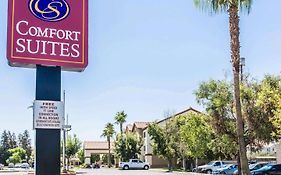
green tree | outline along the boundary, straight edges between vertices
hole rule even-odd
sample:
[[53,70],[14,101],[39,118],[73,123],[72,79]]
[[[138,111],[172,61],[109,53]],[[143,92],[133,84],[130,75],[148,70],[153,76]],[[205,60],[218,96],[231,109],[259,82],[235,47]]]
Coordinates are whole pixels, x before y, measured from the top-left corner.
[[174,141],[173,136],[175,133],[174,134],[173,129],[171,126],[171,121],[167,119],[164,124],[164,127],[160,127],[157,123],[149,124],[148,127],[148,133],[150,136],[153,142],[152,145],[153,149],[153,153],[164,159],[168,160],[168,166],[170,172],[172,169],[172,161],[175,156],[177,148],[177,144]]
[[8,148],[16,148],[18,146],[17,143],[16,137],[15,133],[11,133],[10,131],[7,132],[8,138]]
[[29,133],[26,129],[22,134],[19,134],[18,139],[18,141],[19,147],[23,148],[26,152],[28,158],[30,158],[32,151],[31,141]]
[[120,133],[123,133],[123,124],[126,122],[127,114],[123,111],[119,112],[118,111],[116,115],[115,116],[115,120],[116,122],[114,123],[119,124],[120,129]]
[[210,143],[209,144],[209,148],[213,155],[221,160],[223,159],[228,160],[232,160],[236,158],[237,158],[237,153],[238,149],[237,146],[237,142],[232,139],[227,135],[226,134],[220,135],[214,134]]
[[133,133],[125,133],[127,134],[123,134],[123,137],[120,133],[117,137],[115,144],[115,151],[117,155],[121,160],[122,161],[127,161],[130,159],[134,159],[138,158],[138,155],[141,154],[141,149],[143,145],[143,140],[135,134]]
[[[70,159],[70,158],[74,157],[78,152],[81,148],[81,144],[82,144],[78,137],[76,137],[78,136],[74,134],[73,137],[71,136],[68,137],[66,141],[66,148],[65,153],[67,160],[68,158],[68,163]],[[69,163],[67,164],[69,165]]]
[[100,155],[98,154],[92,154],[91,157],[91,163],[95,163],[99,161],[100,161]]
[[1,144],[0,146],[0,162],[1,164],[5,164],[6,163],[5,160],[7,160],[8,157],[10,157],[5,155],[6,152],[2,146]]
[[1,136],[0,151],[0,163],[6,164],[6,160],[11,156],[10,152],[7,150],[12,149],[17,147],[16,138],[14,132],[13,134],[9,131],[4,130]]
[[114,133],[115,133],[113,124],[111,123],[107,123],[103,131],[101,136],[104,137],[108,138],[107,139],[108,145],[108,166],[110,169],[111,165],[111,138],[113,137]]
[[12,163],[16,164],[17,163],[21,163],[22,161],[23,160],[24,160],[27,155],[25,150],[23,148],[19,147],[11,149],[8,150],[8,151],[11,155],[7,161],[7,163]]
[[197,170],[198,162],[198,158],[204,158],[206,157],[206,153],[209,149],[209,143],[211,142],[212,136],[213,131],[207,120],[207,116],[200,114],[193,113],[189,113],[187,117],[188,121],[187,123],[180,128],[180,135],[187,147],[187,154],[192,157],[196,159],[196,168]]
[[277,105],[278,105],[276,111],[274,111],[274,117],[272,118],[272,122],[274,126],[276,126],[277,129],[275,133],[272,134],[279,136],[277,137],[280,137],[281,135],[281,100],[280,99]]
[[[278,93],[274,90],[276,86],[270,87],[265,82],[271,81],[273,85],[276,84],[277,80],[273,81],[273,77],[269,78],[266,76],[261,82],[247,78],[241,86],[241,95],[242,111],[244,118],[243,127],[245,142],[251,149],[253,151],[259,150],[263,143],[268,143],[276,139],[270,134],[276,130],[271,121],[273,115],[273,111],[276,110],[275,102],[278,101],[276,97]],[[201,83],[198,89],[195,93],[198,102],[206,107],[206,110],[211,117],[211,122],[217,134],[221,137],[227,135],[231,139],[231,143],[238,143],[235,124],[236,118],[234,114],[233,97],[233,92],[231,84],[227,81],[211,80],[210,81]],[[263,126],[259,124],[263,122]]]
[[231,138],[234,140],[237,140],[237,137],[235,123],[235,118],[233,110],[233,98],[232,89],[230,83],[226,81],[214,80],[209,80],[211,81],[201,83],[195,93],[196,97],[198,103],[204,106],[208,114],[208,115],[212,117],[210,121],[217,134],[222,135],[226,134]]
[[102,161],[103,163],[107,162],[107,164],[109,160],[110,162],[110,164],[115,164],[114,157],[113,155],[110,155],[110,157],[108,160],[108,154],[104,154],[106,155],[102,155]]
[[[269,93],[265,99],[265,95],[268,91],[274,91],[277,89],[272,86],[268,86],[267,81],[269,80],[267,75],[261,82],[254,80],[249,80],[245,81],[241,87],[241,95],[242,109],[243,115],[245,119],[244,124],[245,132],[244,136],[246,140],[246,145],[249,145],[252,150],[253,151],[257,150],[261,148],[263,143],[269,143],[277,138],[271,134],[277,130],[272,123],[271,120],[274,115],[273,112],[276,108],[276,103],[277,98],[269,98]],[[278,97],[278,93],[273,92],[274,96]],[[276,79],[274,83],[277,83]],[[281,89],[279,93],[280,95]]]
[[5,164],[6,164],[6,160],[9,158],[10,154],[8,151],[10,149],[9,146],[8,141],[9,143],[8,134],[6,130],[4,130],[1,136],[0,152],[0,163]]
[[81,163],[84,164],[85,160],[85,154],[83,149],[80,149],[77,154],[78,157]]
[[173,134],[171,135],[171,139],[174,144],[175,153],[174,158],[176,158],[182,161],[182,166],[184,170],[187,170],[186,163],[187,159],[191,158],[190,157],[187,153],[187,146],[184,142],[180,135],[180,130],[188,121],[187,116],[185,115],[179,115],[181,116],[176,116],[171,118],[169,123],[170,131],[175,134]]
[[229,27],[230,37],[231,59],[233,69],[234,91],[234,103],[235,109],[238,140],[239,146],[239,150],[241,165],[242,175],[250,175],[248,164],[248,160],[246,154],[246,147],[244,137],[243,122],[241,106],[240,95],[240,80],[239,76],[240,72],[240,41],[239,37],[240,33],[239,20],[239,10],[246,9],[249,13],[252,5],[252,0],[194,0],[196,5],[202,8],[206,8],[216,13],[221,12],[227,12],[229,17]]
[[262,117],[272,116],[271,117],[270,119],[273,124],[276,130],[273,133],[274,136],[278,136],[280,139],[281,135],[281,85],[281,76],[274,76],[266,75],[261,84],[261,91],[258,96],[258,100],[257,104],[259,108],[263,111],[264,111]]

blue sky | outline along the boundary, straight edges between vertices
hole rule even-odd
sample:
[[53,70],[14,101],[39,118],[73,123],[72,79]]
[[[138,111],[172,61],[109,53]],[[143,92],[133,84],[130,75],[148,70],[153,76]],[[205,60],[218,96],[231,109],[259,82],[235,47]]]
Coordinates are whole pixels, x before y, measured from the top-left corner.
[[[226,75],[231,78],[231,71],[229,45],[228,19],[227,14],[211,15],[195,8],[192,0],[90,0],[89,9],[90,13],[89,24],[89,66],[83,73],[63,72],[62,77],[62,89],[66,89],[67,97],[66,108],[73,128],[72,132],[77,134],[83,140],[103,140],[100,136],[105,123],[112,122],[117,111],[124,110],[128,115],[128,122],[141,121],[152,121],[163,117],[164,111],[170,110],[175,111],[181,111],[190,106],[201,109],[196,103],[193,93],[201,81],[206,81],[210,79],[222,79]],[[256,0],[254,3],[250,16],[245,13],[241,13],[241,56],[246,57],[246,71],[251,73],[255,77],[259,79],[265,74],[280,74],[281,66],[281,0],[261,1]],[[15,68],[7,66],[6,52],[7,0],[1,0],[0,5],[4,10],[0,11],[0,95],[0,133],[5,129],[18,133],[26,129],[32,132],[32,111],[27,109],[35,97],[35,69]]]

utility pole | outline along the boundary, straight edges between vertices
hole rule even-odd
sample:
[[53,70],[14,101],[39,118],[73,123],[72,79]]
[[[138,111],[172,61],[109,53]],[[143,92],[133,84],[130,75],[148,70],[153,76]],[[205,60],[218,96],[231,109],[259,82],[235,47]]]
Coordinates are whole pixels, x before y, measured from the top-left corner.
[[66,159],[66,147],[68,135],[68,131],[72,130],[71,129],[71,125],[68,124],[68,115],[69,114],[65,115],[66,113],[65,111],[66,107],[65,109],[66,99],[66,94],[64,89],[63,96],[64,110],[63,127],[62,126],[63,134],[63,172],[67,172],[69,170],[68,167],[68,163]]
[[66,158],[65,154],[66,150],[66,135],[65,124],[66,126],[65,120],[66,122],[65,117],[65,103],[66,105],[65,100],[65,91],[64,89],[63,95],[64,111],[63,126],[62,128],[63,132],[63,172],[66,172]]
[[[71,125],[68,125],[68,115],[67,113],[66,120],[66,124],[64,129],[65,137],[65,144],[66,142],[66,141],[68,138],[68,134],[69,128],[67,127]],[[66,156],[64,160],[65,161],[66,169],[69,170],[68,160],[67,162],[66,160]],[[66,144],[65,145],[65,150],[66,148]]]

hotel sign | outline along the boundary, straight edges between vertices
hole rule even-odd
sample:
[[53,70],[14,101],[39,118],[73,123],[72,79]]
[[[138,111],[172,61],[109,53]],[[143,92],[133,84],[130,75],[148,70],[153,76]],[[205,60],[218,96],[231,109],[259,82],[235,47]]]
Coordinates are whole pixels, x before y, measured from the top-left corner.
[[35,65],[60,66],[65,70],[81,71],[85,69],[88,63],[88,0],[9,0],[8,21],[7,55],[8,61],[11,66],[22,67],[35,67]]

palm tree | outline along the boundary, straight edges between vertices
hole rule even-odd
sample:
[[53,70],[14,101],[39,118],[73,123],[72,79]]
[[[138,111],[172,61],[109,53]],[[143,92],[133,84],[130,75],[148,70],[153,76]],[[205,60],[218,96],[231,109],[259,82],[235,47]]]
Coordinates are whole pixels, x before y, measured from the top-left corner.
[[120,128],[120,132],[122,135],[123,131],[123,125],[126,121],[127,115],[124,111],[120,111],[122,112],[117,112],[116,117],[115,115],[115,120],[116,122],[114,123],[119,124]]
[[252,4],[252,0],[194,0],[195,5],[198,7],[208,9],[212,12],[216,13],[221,12],[227,12],[229,16],[229,28],[230,34],[231,60],[233,69],[234,89],[235,108],[236,118],[237,132],[239,147],[239,151],[241,166],[241,175],[250,175],[249,171],[248,162],[246,154],[246,147],[244,137],[244,130],[242,114],[241,110],[240,93],[240,81],[239,77],[240,71],[240,44],[239,37],[240,33],[239,22],[239,10],[246,9],[249,14]]
[[113,124],[111,123],[107,123],[105,127],[101,136],[104,137],[108,138],[107,139],[108,145],[108,166],[110,169],[111,165],[111,138],[113,137],[114,133],[115,133]]

